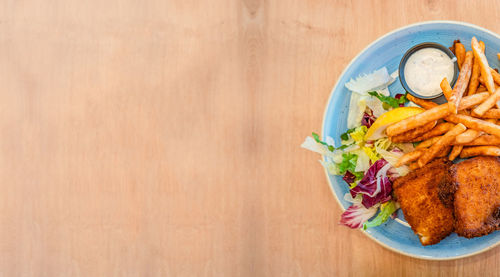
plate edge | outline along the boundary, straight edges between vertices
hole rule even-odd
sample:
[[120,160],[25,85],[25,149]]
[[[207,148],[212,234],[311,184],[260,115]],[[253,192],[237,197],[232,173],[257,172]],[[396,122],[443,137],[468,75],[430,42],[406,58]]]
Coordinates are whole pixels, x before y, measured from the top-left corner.
[[[433,20],[427,21],[418,22],[400,27],[388,32],[371,42],[354,57],[351,60],[344,68],[334,85],[331,91],[325,106],[322,120],[321,135],[324,140],[325,120],[330,102],[339,83],[349,67],[365,52],[376,43],[389,36],[400,31],[414,27],[423,25],[445,23],[466,26],[474,28],[490,34],[500,40],[500,35],[487,29],[474,24],[460,21],[442,20]],[[446,257],[437,257],[421,256],[403,252],[384,243],[376,239],[372,235],[361,229],[357,229],[366,236],[378,244],[387,249],[400,254],[406,256],[418,259],[434,261],[443,261],[461,259],[483,253],[494,248],[500,244],[500,241],[490,246],[472,253],[458,256]],[[335,200],[336,200],[342,211],[345,211],[344,207],[337,197],[333,190],[333,186],[330,180],[327,169],[323,169],[331,192]],[[326,156],[321,156],[324,161]]]

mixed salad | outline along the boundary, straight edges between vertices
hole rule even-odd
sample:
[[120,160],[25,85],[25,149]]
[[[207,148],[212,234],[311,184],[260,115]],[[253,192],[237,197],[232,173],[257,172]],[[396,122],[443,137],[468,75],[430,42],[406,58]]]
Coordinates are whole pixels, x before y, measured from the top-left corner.
[[328,137],[323,142],[319,135],[315,133],[305,139],[301,147],[322,154],[324,159],[319,161],[331,175],[341,175],[349,188],[349,193],[344,195],[344,200],[353,204],[342,214],[340,223],[351,228],[366,228],[378,226],[387,221],[389,217],[394,217],[399,205],[392,196],[392,183],[397,177],[406,175],[410,170],[406,165],[397,168],[393,166],[403,154],[414,150],[414,145],[410,143],[392,143],[385,135],[383,131],[383,117],[387,117],[408,102],[405,95],[399,93],[392,98],[388,87],[398,76],[390,73],[384,67],[369,74],[351,80],[344,85],[351,91],[349,111],[347,122],[348,130],[340,136],[340,145],[336,144],[333,138]]

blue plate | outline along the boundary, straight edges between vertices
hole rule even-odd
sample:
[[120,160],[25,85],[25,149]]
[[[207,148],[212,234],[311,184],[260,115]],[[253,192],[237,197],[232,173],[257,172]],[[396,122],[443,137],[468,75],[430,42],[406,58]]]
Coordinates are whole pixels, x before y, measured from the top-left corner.
[[[460,39],[469,51],[472,35],[486,43],[486,55],[491,67],[496,68],[500,67],[496,54],[500,48],[500,36],[490,31],[480,27],[462,22],[442,21],[430,21],[407,26],[386,34],[371,44],[352,60],[341,75],[332,91],[326,107],[322,126],[323,130],[322,134],[324,139],[329,136],[335,139],[338,145],[340,141],[340,135],[347,129],[346,125],[349,105],[350,93],[343,84],[363,73],[369,73],[384,66],[388,69],[389,73],[396,71],[403,54],[414,45],[424,42],[436,42],[445,45],[451,45],[455,39]],[[390,219],[383,225],[362,232],[375,241],[385,247],[399,253],[417,258],[433,260],[442,260],[462,258],[483,252],[496,246],[500,243],[500,231],[479,238],[467,239],[453,234],[435,245],[422,247],[418,238],[410,228],[394,220]],[[349,208],[350,204],[343,199],[344,194],[348,192],[348,187],[340,176],[333,176],[326,173],[333,193],[343,209]],[[405,93],[400,83],[397,79],[389,88],[392,94]]]

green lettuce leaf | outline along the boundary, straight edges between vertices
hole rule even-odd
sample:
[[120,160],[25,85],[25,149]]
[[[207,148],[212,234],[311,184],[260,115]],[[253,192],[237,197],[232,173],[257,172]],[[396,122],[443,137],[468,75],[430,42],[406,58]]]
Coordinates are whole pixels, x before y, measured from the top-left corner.
[[365,231],[368,227],[369,228],[378,226],[387,221],[390,216],[399,208],[397,203],[396,202],[392,200],[382,204],[380,208],[380,211],[377,216],[373,219],[363,224],[363,228]]
[[335,149],[335,147],[326,143],[326,142],[320,140],[319,135],[317,133],[313,132],[312,131],[312,136],[316,142],[321,144],[327,146],[330,151],[333,152]]
[[341,140],[345,141],[349,140],[349,134],[355,131],[356,127],[354,128],[348,129],[345,133],[341,134],[340,139],[341,137]]
[[382,102],[393,108],[396,108],[400,106],[400,104],[404,104],[404,103],[408,102],[408,99],[406,97],[406,95],[404,95],[398,99],[394,98],[394,97],[382,95],[375,91],[370,91],[372,92],[368,92],[368,94],[377,98]]
[[351,153],[345,153],[343,154],[342,155],[343,159],[341,163],[339,165],[339,171],[341,174],[345,174],[346,171],[349,171],[354,174],[356,172],[355,170],[357,162],[358,156],[358,155]]
[[355,129],[355,130],[350,133],[350,135],[357,144],[364,142],[364,138],[366,133],[368,129],[366,126],[360,126],[356,128]]
[[316,142],[321,144],[327,146],[328,150],[332,152],[336,149],[342,150],[346,148],[352,144],[341,145],[340,147],[335,148],[334,146],[330,145],[327,143],[323,141],[321,141],[318,134],[314,132],[312,132],[312,136]]

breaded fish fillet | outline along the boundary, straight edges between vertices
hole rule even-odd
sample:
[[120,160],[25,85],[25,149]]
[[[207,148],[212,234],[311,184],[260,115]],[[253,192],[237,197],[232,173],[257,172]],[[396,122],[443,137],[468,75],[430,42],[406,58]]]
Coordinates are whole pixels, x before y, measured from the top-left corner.
[[457,188],[455,195],[455,218],[456,216],[455,230],[458,235],[469,238],[481,236],[485,235],[500,229],[500,159],[497,157],[476,157],[459,163],[452,166],[450,170],[453,181]]
[[400,204],[406,220],[409,224],[414,232],[419,236],[422,245],[429,245],[437,243],[454,231],[453,199],[453,194],[455,191],[449,173],[449,169],[452,163],[445,159],[438,159],[417,170],[411,172],[407,175],[396,179],[393,185],[394,192]]

